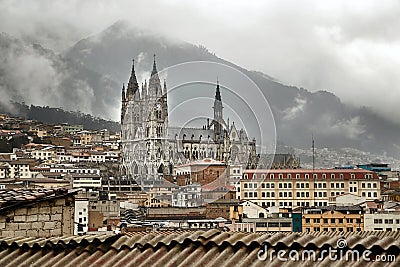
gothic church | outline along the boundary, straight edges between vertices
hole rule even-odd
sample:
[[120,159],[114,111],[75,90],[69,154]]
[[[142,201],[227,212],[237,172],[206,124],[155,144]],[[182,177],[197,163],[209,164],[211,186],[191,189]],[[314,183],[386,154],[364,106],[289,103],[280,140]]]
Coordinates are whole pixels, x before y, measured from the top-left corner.
[[136,78],[135,69],[133,64],[130,78],[127,87],[123,84],[122,91],[121,126],[122,156],[124,172],[128,177],[146,179],[153,178],[161,178],[168,175],[172,175],[173,167],[190,162],[207,158],[223,161],[227,164],[241,165],[246,168],[254,168],[256,164],[256,141],[248,139],[246,132],[242,129],[237,129],[234,123],[228,125],[223,118],[223,107],[219,83],[217,81],[214,103],[214,119],[207,121],[202,128],[188,128],[172,127],[168,125],[167,85],[165,81],[161,84],[156,65],[155,55],[150,80],[145,81],[140,88]]

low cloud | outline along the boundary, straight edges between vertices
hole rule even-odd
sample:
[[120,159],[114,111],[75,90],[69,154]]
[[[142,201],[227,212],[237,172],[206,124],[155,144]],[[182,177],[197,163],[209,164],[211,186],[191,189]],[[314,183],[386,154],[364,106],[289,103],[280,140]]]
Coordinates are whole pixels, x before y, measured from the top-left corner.
[[283,119],[286,120],[292,120],[296,118],[299,114],[303,112],[305,107],[307,103],[307,100],[299,96],[294,99],[296,105],[293,106],[284,110],[283,112],[284,114]]

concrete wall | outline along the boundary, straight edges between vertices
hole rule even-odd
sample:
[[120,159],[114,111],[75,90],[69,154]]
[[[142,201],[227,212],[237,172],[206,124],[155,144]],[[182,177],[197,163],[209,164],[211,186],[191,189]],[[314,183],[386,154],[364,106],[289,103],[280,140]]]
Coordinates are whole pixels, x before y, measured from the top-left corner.
[[21,207],[10,210],[0,215],[0,236],[14,237],[18,236],[37,237],[50,237],[68,235],[73,235],[74,201],[73,196],[68,196],[55,199],[43,201],[33,204],[28,207]]

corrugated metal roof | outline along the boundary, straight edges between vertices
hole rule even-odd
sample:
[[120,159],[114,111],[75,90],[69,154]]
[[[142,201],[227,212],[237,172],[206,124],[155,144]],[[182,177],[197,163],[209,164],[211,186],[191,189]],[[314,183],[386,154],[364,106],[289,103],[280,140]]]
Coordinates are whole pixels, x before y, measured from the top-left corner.
[[[266,266],[346,266],[350,265],[359,266],[400,266],[400,236],[398,232],[379,232],[344,233],[334,232],[290,233],[275,233],[251,234],[240,232],[222,232],[215,229],[207,231],[202,231],[175,233],[168,234],[157,232],[152,232],[144,234],[116,235],[93,235],[41,239],[29,238],[10,238],[0,237],[0,266],[136,266]],[[395,255],[395,261],[388,262],[364,261],[348,261],[345,257],[333,262],[327,255],[318,260],[323,250],[334,249],[339,249],[338,239],[348,243],[344,248],[344,252],[351,250],[358,251],[360,254],[368,249],[376,256],[389,255]],[[312,250],[316,252],[316,260],[293,261],[293,260],[282,261],[276,256],[279,250],[285,251],[288,258],[288,252],[301,255]],[[267,255],[265,260],[258,259],[258,255]]]

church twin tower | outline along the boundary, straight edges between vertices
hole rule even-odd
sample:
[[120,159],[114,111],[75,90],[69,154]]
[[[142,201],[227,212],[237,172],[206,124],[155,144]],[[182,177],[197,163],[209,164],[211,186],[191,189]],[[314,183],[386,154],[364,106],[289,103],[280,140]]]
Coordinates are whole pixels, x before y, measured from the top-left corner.
[[[247,157],[253,149],[255,154],[255,141],[249,142],[246,133],[242,130],[238,131],[234,125],[227,125],[223,118],[223,108],[219,83],[217,82],[214,104],[214,119],[204,127],[200,129],[168,127],[168,118],[167,89],[165,80],[161,86],[154,55],[153,67],[149,82],[145,81],[140,88],[136,78],[135,67],[133,61],[131,75],[127,87],[123,84],[122,91],[121,126],[122,156],[124,171],[128,176],[138,178],[159,177],[172,174],[173,166],[205,158],[210,158],[227,162],[235,159],[247,164]],[[233,150],[236,155],[231,155]]]

